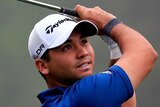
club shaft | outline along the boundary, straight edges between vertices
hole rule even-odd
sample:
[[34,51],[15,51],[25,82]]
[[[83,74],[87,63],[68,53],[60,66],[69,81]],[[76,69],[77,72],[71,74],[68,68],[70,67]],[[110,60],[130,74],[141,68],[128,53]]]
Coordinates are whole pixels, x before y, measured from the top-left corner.
[[61,7],[49,4],[41,2],[34,0],[17,0],[20,1],[31,4],[42,7],[46,8],[57,11],[63,13],[70,15],[79,17],[78,13],[76,11],[68,9],[65,9]]

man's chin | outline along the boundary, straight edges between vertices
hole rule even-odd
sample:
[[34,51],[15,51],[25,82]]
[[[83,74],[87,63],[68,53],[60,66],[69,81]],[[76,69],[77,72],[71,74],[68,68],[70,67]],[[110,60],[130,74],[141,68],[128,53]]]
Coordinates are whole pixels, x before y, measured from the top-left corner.
[[93,71],[91,70],[87,70],[89,71],[84,71],[81,75],[81,77],[84,77],[89,76],[93,74]]

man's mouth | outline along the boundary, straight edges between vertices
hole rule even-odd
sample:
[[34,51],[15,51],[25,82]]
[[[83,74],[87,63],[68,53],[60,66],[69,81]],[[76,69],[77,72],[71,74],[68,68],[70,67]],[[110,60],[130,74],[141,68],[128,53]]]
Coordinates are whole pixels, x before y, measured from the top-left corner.
[[91,67],[91,61],[88,61],[80,63],[77,67],[80,71],[86,71],[90,69]]

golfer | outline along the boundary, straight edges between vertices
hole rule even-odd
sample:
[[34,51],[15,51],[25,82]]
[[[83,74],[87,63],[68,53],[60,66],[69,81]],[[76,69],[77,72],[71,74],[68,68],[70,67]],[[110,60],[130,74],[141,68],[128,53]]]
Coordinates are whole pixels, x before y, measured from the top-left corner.
[[[55,14],[49,15],[37,23],[34,27],[30,35],[28,43],[28,47],[30,55],[33,59],[36,67],[47,83],[48,89],[38,94],[38,98],[42,104],[42,107],[120,107],[122,106],[131,107],[135,106],[134,102],[135,96],[133,96],[135,91],[145,78],[151,71],[157,58],[157,54],[149,42],[139,33],[133,29],[129,27],[120,21],[112,14],[104,10],[99,7],[89,8],[80,5],[76,5],[75,10],[79,15],[78,21],[65,15],[61,14]],[[108,46],[111,53],[111,60],[116,59],[114,63],[103,71],[99,71],[99,73],[93,74],[94,65],[95,61],[95,55],[94,50],[89,42],[88,37],[92,36],[97,35],[106,43],[106,46]],[[134,98],[127,104],[132,104],[127,106],[124,104],[131,99],[129,98]],[[107,48],[100,45],[99,44],[99,48]]]

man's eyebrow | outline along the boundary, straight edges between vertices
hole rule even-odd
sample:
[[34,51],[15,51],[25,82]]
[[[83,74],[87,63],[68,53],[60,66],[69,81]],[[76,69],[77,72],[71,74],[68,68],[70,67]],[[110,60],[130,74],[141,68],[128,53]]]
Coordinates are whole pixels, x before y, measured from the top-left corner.
[[87,38],[87,36],[83,35],[82,36],[81,34],[80,39]]
[[73,40],[69,39],[67,40],[62,44],[71,43],[72,41]]
[[65,45],[65,44],[73,42],[72,41],[72,39],[69,39],[67,40],[62,44],[59,46],[54,49],[56,49],[60,48],[60,47]]

